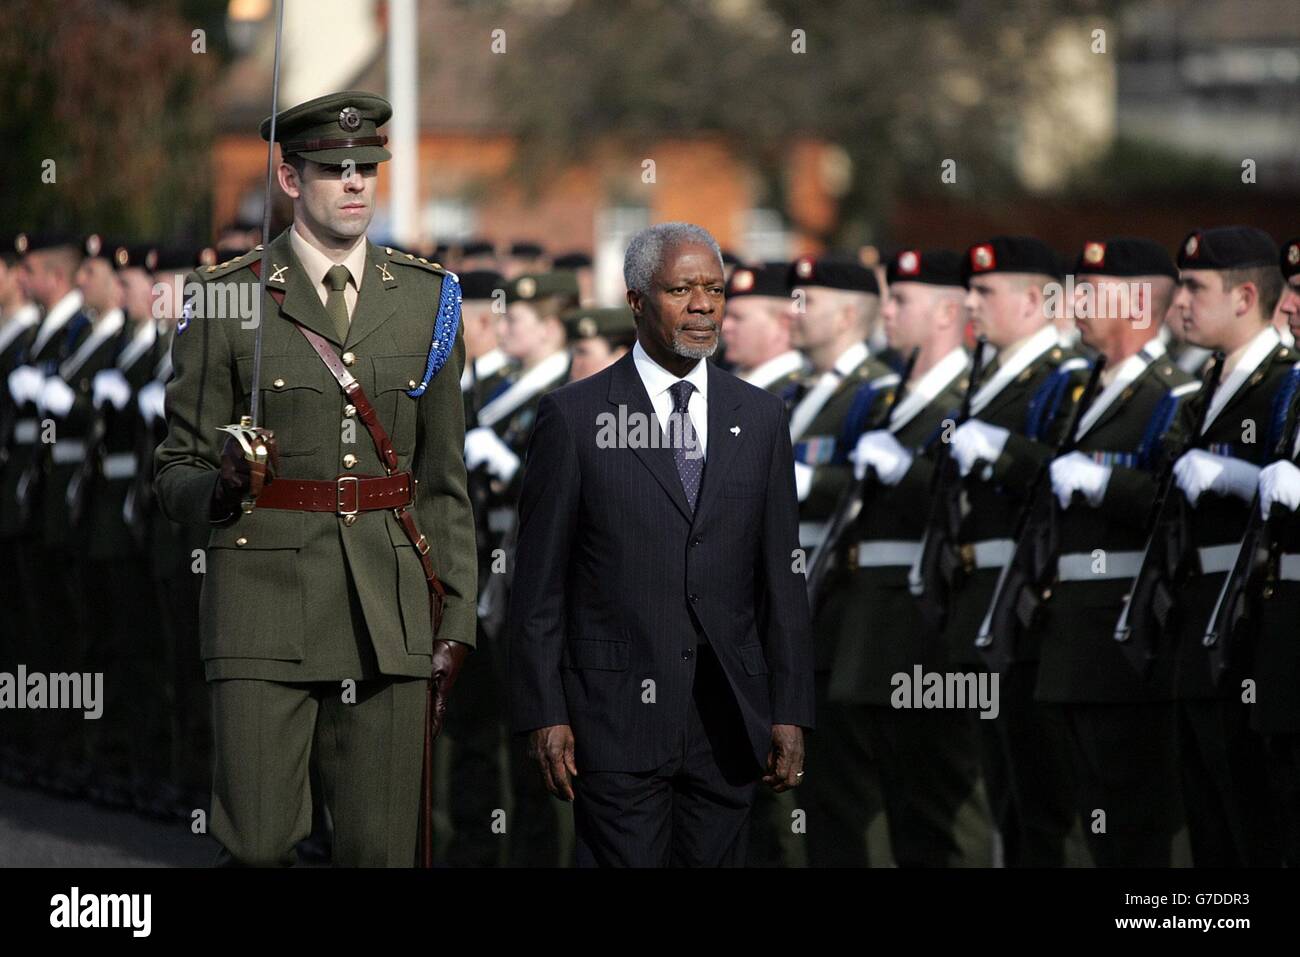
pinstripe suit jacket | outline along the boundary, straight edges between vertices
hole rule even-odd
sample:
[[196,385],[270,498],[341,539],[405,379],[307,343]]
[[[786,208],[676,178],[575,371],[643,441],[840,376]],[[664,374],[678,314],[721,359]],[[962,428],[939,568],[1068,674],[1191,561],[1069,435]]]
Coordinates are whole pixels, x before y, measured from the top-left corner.
[[697,510],[689,509],[670,447],[608,446],[610,418],[639,416],[659,435],[650,399],[629,354],[603,372],[543,397],[523,476],[516,568],[509,615],[509,679],[513,727],[518,732],[565,723],[573,727],[578,770],[641,771],[660,766],[679,748],[694,678],[696,645],[704,639],[714,648],[735,698],[757,761],[765,763],[774,723],[813,726],[812,649],[803,571],[792,567],[797,541],[797,509],[787,417],[781,400],[709,364],[708,450]]

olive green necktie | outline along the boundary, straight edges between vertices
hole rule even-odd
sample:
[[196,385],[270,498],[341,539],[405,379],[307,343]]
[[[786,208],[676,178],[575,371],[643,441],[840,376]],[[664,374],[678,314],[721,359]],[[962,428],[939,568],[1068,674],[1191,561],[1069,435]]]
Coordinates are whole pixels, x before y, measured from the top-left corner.
[[347,267],[341,264],[330,267],[326,275],[326,281],[330,290],[325,304],[327,312],[335,324],[340,344],[346,343],[350,324],[347,304],[344,291],[350,278],[350,273]]

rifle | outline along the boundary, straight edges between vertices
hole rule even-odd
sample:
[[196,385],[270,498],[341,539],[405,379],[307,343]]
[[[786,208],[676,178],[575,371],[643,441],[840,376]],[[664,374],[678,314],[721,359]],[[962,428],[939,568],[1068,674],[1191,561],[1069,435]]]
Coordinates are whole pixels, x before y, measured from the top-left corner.
[[91,428],[87,437],[85,456],[80,466],[69,482],[66,493],[70,527],[76,529],[81,525],[92,490],[101,474],[104,450],[113,412],[111,403],[106,403],[104,407],[95,410]]
[[[874,470],[868,468],[861,479],[849,481],[835,506],[824,537],[817,549],[807,577],[807,592],[810,609],[815,616],[826,581],[833,569],[839,542],[861,513],[867,491],[874,481]],[[889,399],[882,429],[890,429],[900,395],[913,373],[921,349],[917,347],[911,351],[904,367],[901,379]]]
[[[1246,597],[1248,587],[1257,567],[1268,562],[1277,548],[1275,521],[1264,521],[1261,513],[1259,488],[1256,489],[1245,530],[1231,570],[1226,577],[1201,642],[1208,650],[1213,678],[1217,684],[1229,667],[1233,642],[1239,623],[1247,616]],[[1289,459],[1300,431],[1300,400],[1293,400],[1289,413],[1292,417],[1290,428],[1285,428],[1273,453],[1272,462]]]
[[[1193,431],[1177,455],[1171,454],[1164,461],[1156,495],[1147,525],[1148,537],[1138,570],[1115,627],[1114,636],[1131,665],[1144,677],[1149,674],[1155,659],[1155,636],[1163,632],[1174,602],[1168,579],[1180,571],[1184,563],[1186,544],[1179,528],[1181,512],[1174,514],[1186,500],[1172,494],[1174,483],[1174,464],[1181,455],[1204,444],[1204,433],[1213,397],[1219,386],[1224,358],[1222,352],[1215,352],[1202,390],[1204,397]],[[1135,624],[1134,616],[1142,616]]]
[[1016,632],[1017,622],[1027,630],[1036,623],[1042,604],[1050,594],[1045,589],[1054,570],[1059,549],[1055,534],[1057,510],[1050,479],[1051,461],[1076,449],[1078,424],[1096,397],[1106,360],[1100,353],[1094,362],[1084,390],[1072,409],[1066,430],[1050,454],[1040,465],[1030,489],[1029,497],[1017,517],[1013,553],[1000,572],[989,607],[974,642],[994,670],[1001,671],[1011,662],[1012,650],[1008,645]]
[[[928,626],[936,630],[941,629],[945,620],[947,600],[960,564],[952,545],[960,520],[960,478],[951,459],[950,443],[942,437],[931,479],[929,508],[918,555],[908,572],[909,591],[918,599],[919,610]],[[970,418],[972,401],[982,371],[985,336],[977,339],[972,359],[969,381],[953,427],[958,427]]]

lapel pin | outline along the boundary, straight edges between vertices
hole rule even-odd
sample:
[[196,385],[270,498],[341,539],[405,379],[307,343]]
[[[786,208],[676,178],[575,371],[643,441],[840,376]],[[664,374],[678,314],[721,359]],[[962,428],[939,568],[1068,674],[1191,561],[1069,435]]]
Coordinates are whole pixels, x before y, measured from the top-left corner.
[[738,436],[741,430],[739,426],[733,426],[730,430],[732,434]]
[[269,277],[268,282],[283,283],[285,280],[285,273],[288,267],[287,265],[282,266],[273,263],[273,271],[271,276]]

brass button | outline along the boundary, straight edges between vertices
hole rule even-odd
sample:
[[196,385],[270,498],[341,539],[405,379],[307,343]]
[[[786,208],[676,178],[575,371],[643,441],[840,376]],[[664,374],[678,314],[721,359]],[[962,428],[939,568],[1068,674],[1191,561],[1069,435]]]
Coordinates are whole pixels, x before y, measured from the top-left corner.
[[345,526],[351,527],[357,520],[358,516],[355,514],[344,515],[343,520]]
[[246,545],[248,541],[246,537],[238,537],[235,543],[237,547],[242,547]]
[[418,384],[415,380],[411,379],[412,380],[408,380],[408,389],[414,389]]
[[345,352],[342,356],[342,360],[345,365],[350,367],[355,364],[356,358],[355,354],[351,352]]
[[356,465],[358,460],[356,455],[349,453],[343,457],[342,461],[345,468],[351,469]]
[[283,388],[286,382],[281,378],[276,378],[273,382],[273,386],[277,389]]
[[356,406],[352,404],[346,404],[344,410],[344,416],[350,418],[356,416]]

